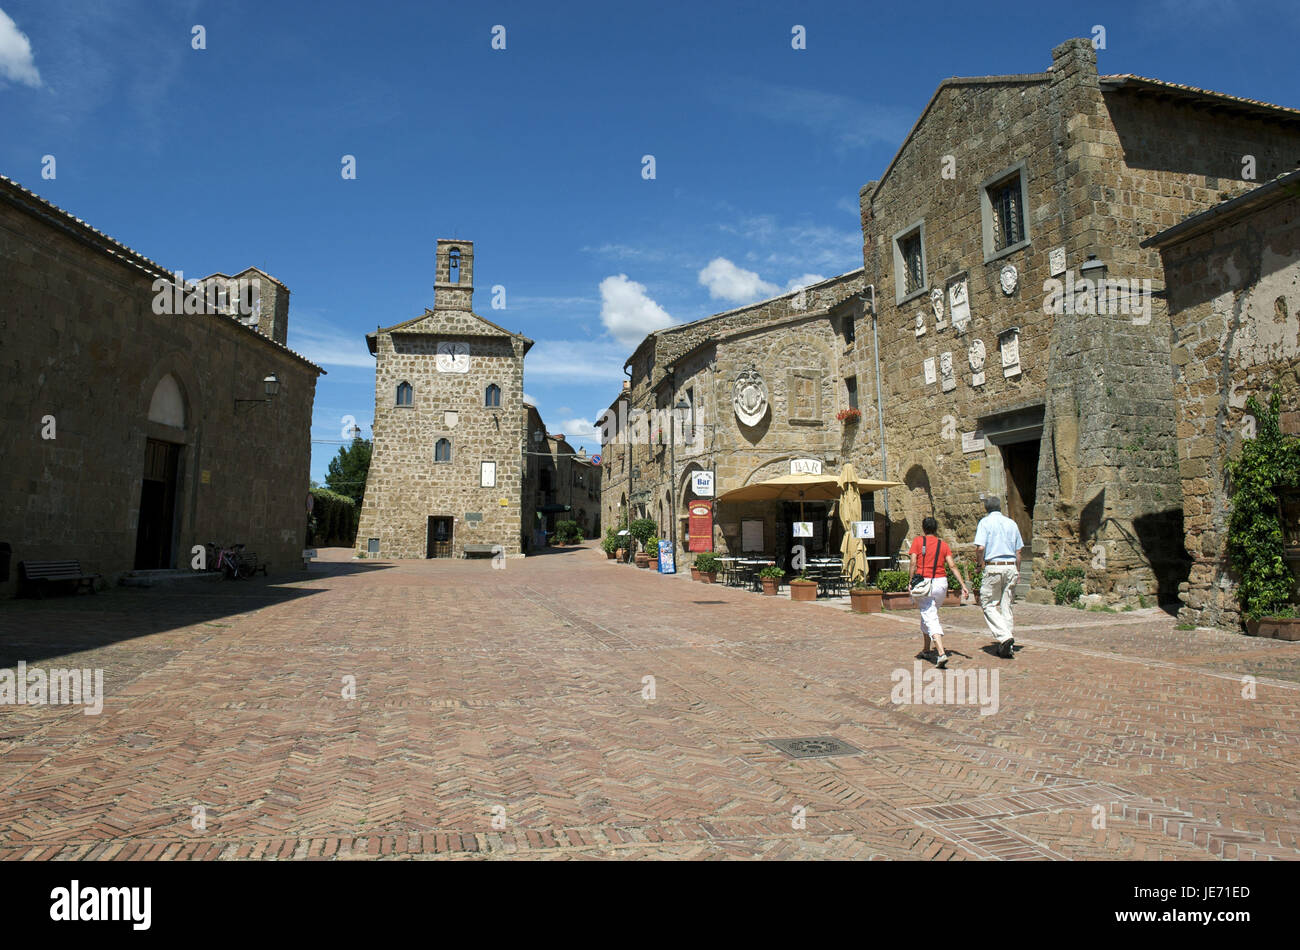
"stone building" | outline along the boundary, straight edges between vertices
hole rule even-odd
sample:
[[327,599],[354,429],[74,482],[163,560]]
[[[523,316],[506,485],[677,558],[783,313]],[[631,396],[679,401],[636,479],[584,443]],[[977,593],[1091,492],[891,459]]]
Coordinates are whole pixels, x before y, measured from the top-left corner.
[[534,516],[524,494],[527,409],[523,400],[523,365],[533,341],[502,328],[472,312],[474,254],[472,241],[438,240],[436,246],[435,307],[408,321],[367,334],[367,345],[376,359],[375,408],[373,451],[357,539],[357,553],[394,558],[460,557],[469,545],[499,545],[506,555],[520,555],[532,532]]
[[[11,181],[0,177],[0,344],[3,348],[3,426],[0,432],[0,541],[12,546],[14,560],[80,560],[84,570],[103,574],[109,583],[134,570],[191,569],[193,547],[207,542],[242,543],[270,563],[271,573],[301,567],[305,533],[312,405],[320,368],[286,348],[289,288],[255,268],[238,275],[247,294],[241,309],[231,295],[205,294],[228,280],[224,274],[209,275],[203,288],[177,284],[173,273]],[[18,573],[0,574],[0,593],[13,593]]]
[[[711,509],[711,549],[727,552],[747,551],[742,534],[747,529],[764,550],[784,554],[790,548],[792,521],[807,519],[819,526],[811,548],[815,553],[831,545],[825,503],[806,503],[803,518],[795,519],[793,507],[757,502],[714,507],[717,494],[792,471],[791,466],[821,466],[824,472],[837,472],[844,461],[854,460],[869,478],[879,463],[859,441],[858,425],[837,420],[839,412],[856,406],[857,393],[845,384],[847,357],[855,345],[853,330],[861,308],[862,272],[857,271],[809,286],[799,291],[649,334],[624,366],[632,375],[623,392],[602,417],[602,523],[616,525],[629,518],[650,517],[666,539],[676,531],[679,552],[689,549],[688,505],[701,502]],[[698,491],[695,473],[713,473],[713,490]]]
[[[633,355],[630,390],[617,401],[634,413],[690,403],[704,363],[718,376],[703,388],[712,417],[718,492],[770,476],[795,457],[854,463],[861,475],[903,481],[906,487],[880,494],[878,543],[890,554],[903,549],[926,515],[935,514],[944,535],[970,544],[985,494],[998,494],[1030,543],[1033,599],[1051,598],[1045,567],[1081,566],[1087,571],[1086,588],[1108,602],[1174,603],[1192,565],[1183,545],[1183,486],[1177,453],[1175,392],[1170,384],[1170,327],[1160,255],[1142,240],[1294,167],[1300,154],[1300,111],[1134,76],[1098,76],[1092,43],[1075,38],[1054,49],[1044,73],[944,80],[881,176],[860,190],[864,269],[808,289],[808,301],[789,296],[650,334]],[[606,447],[608,459],[625,450],[627,468],[606,479],[606,518],[625,507],[682,524],[686,466],[706,462],[681,455],[669,479],[661,445]],[[771,407],[766,420],[747,425],[719,394],[765,391]],[[752,317],[765,325],[762,331],[725,338],[735,323]],[[839,424],[838,413],[854,403],[863,415],[856,423]],[[722,341],[688,352],[691,334]],[[732,360],[726,351],[746,338],[752,351]],[[777,510],[764,530],[788,518]]]
[[[1230,511],[1224,465],[1253,433],[1253,418],[1244,411],[1250,395],[1266,406],[1273,388],[1281,393],[1282,431],[1300,436],[1300,226],[1300,171],[1291,173],[1189,218],[1143,243],[1161,252],[1168,291],[1179,468],[1182,485],[1187,548],[1194,561],[1183,594],[1183,618],[1202,624],[1229,626],[1241,621],[1234,576],[1226,557],[1226,532]],[[1285,499],[1290,530],[1289,553],[1300,554],[1300,498]]]

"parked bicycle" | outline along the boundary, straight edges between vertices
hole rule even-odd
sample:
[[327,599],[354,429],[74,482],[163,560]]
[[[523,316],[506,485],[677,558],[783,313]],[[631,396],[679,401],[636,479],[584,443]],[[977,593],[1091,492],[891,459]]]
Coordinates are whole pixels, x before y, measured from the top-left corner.
[[258,568],[256,555],[244,553],[245,544],[236,544],[224,547],[214,542],[210,542],[206,545],[208,552],[208,561],[210,569],[221,573],[224,579],[250,579]]

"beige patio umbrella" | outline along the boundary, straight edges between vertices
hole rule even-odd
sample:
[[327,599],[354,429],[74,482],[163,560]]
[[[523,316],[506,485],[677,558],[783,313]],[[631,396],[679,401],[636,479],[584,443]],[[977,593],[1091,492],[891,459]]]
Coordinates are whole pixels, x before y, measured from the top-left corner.
[[[825,475],[792,474],[782,476],[734,489],[719,496],[718,501],[733,502],[775,500],[828,501],[841,499],[843,492],[840,482],[835,476]],[[901,486],[900,482],[853,478],[853,482],[858,492],[872,492],[885,488]],[[801,507],[801,521],[803,516]]]
[[841,547],[844,574],[851,583],[861,580],[865,577],[865,547],[862,540],[853,536],[852,524],[862,519],[861,497],[854,468],[851,463],[846,463],[842,468],[838,483],[842,492],[839,504],[839,517],[844,531]]

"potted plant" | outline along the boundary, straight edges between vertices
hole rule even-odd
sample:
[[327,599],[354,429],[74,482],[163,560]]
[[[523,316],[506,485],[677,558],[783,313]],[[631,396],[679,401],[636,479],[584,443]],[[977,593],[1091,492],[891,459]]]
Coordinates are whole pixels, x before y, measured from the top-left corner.
[[[950,568],[945,568],[948,585],[948,593],[943,606],[959,606],[963,603],[960,592],[961,585],[956,576]],[[962,561],[959,565],[962,575],[970,586],[972,594],[978,603],[978,595],[979,585],[973,565],[967,561]]]
[[758,573],[764,595],[775,596],[778,592],[779,583],[783,578],[785,573],[783,568],[775,565],[769,565],[762,568]]
[[882,606],[883,592],[877,587],[870,584],[865,580],[855,581],[850,590],[850,600],[852,612],[871,613],[881,612]]
[[601,543],[602,550],[604,551],[608,560],[614,560],[620,548],[621,542],[616,529],[612,527],[607,530],[606,534]]
[[846,426],[853,425],[860,421],[862,414],[860,410],[856,408],[848,408],[838,412],[836,418]]
[[881,570],[877,576],[877,583],[882,593],[882,605],[884,609],[889,610],[908,609],[917,606],[908,592],[910,579],[908,572],[899,570]]
[[718,565],[718,559],[714,553],[701,553],[696,556],[692,569],[694,579],[707,583],[715,583]]
[[637,566],[643,568],[649,568],[653,563],[657,568],[658,562],[658,551],[659,539],[653,536],[645,539],[643,552],[637,556]]
[[1300,614],[1295,607],[1288,606],[1270,611],[1268,616],[1252,617],[1248,615],[1246,619],[1246,628],[1248,635],[1291,641],[1300,640]]
[[791,600],[804,602],[815,601],[817,595],[818,585],[816,580],[809,578],[805,571],[789,582]]

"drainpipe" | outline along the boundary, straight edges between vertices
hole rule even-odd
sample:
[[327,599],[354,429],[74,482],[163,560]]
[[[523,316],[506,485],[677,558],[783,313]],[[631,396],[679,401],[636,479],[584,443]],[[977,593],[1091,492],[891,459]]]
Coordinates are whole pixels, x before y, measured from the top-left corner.
[[627,458],[628,504],[626,515],[629,527],[632,519],[633,503],[633,462],[632,441],[628,430],[630,423],[632,389],[631,380],[632,374],[630,370],[631,358],[623,366],[623,370],[628,379],[627,397],[623,400],[626,407],[623,430],[623,436],[627,445],[626,460]]
[[[887,471],[887,457],[883,416],[883,406],[881,394],[879,348],[878,339],[878,320],[875,302],[875,292],[874,283],[867,287],[868,293],[861,294],[860,298],[869,309],[872,317],[873,341],[873,352],[881,461],[881,472],[882,480],[888,480]],[[885,525],[885,551],[890,550],[889,492],[887,488],[883,490]]]

